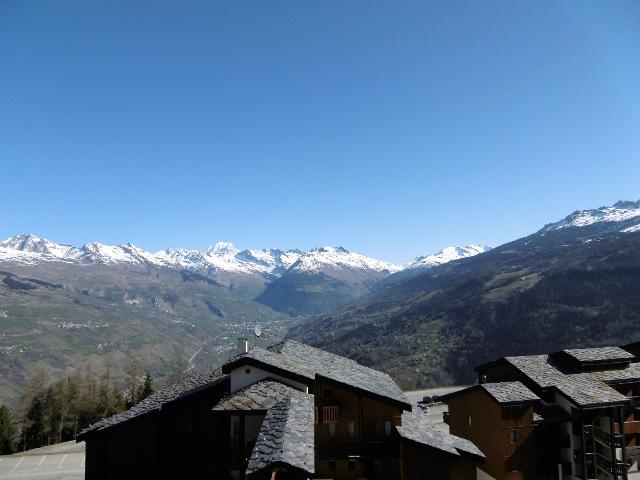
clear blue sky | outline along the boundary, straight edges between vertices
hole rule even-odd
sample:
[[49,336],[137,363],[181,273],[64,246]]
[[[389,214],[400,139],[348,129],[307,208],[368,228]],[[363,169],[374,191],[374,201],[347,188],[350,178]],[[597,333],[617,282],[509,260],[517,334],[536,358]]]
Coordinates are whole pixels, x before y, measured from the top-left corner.
[[637,0],[495,1],[376,1],[162,1],[74,0],[49,2],[0,0],[0,171],[2,202],[0,237],[27,231],[74,245],[97,239],[106,243],[132,242],[152,251],[172,246],[202,248],[218,240],[230,240],[242,247],[308,248],[319,245],[337,245],[397,262],[453,244],[480,242],[496,245],[528,233],[575,210],[640,197],[640,4]]

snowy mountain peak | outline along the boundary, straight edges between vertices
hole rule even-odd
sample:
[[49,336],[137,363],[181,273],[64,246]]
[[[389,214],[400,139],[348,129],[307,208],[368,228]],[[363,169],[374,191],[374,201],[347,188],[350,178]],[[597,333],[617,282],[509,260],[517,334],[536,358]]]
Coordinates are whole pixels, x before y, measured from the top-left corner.
[[369,257],[356,253],[350,252],[342,247],[323,247],[312,249],[301,255],[299,259],[294,263],[288,271],[309,272],[320,272],[327,269],[331,269],[342,270],[346,269],[365,270],[393,273],[399,271],[400,267],[391,263]]
[[[189,270],[208,275],[215,271],[254,276],[265,279],[272,279],[287,273],[341,272],[356,271],[362,274],[374,274],[380,277],[399,271],[403,268],[388,262],[352,252],[342,247],[329,246],[314,248],[308,251],[271,249],[239,249],[230,242],[218,242],[204,251],[180,248],[171,248],[154,253],[149,252],[131,243],[116,245],[108,245],[98,242],[90,242],[79,248],[67,245],[61,245],[33,235],[23,234],[12,237],[0,242],[0,261],[28,264],[57,261],[68,263],[93,264],[112,266],[122,265],[136,268],[153,266]],[[471,245],[464,247],[448,247],[435,254],[418,258],[403,267],[408,268],[430,267],[487,251],[489,247],[482,245]]]
[[207,254],[226,255],[235,255],[241,251],[231,242],[225,242],[221,241],[216,243],[212,246],[207,249]]
[[604,206],[596,209],[584,210],[579,210],[574,212],[563,219],[557,222],[545,225],[538,233],[543,233],[569,228],[578,228],[590,226],[597,224],[603,228],[603,231],[613,231],[629,233],[640,230],[640,200],[635,202],[631,201],[620,201],[611,206]]
[[75,258],[79,252],[77,248],[67,245],[62,245],[40,237],[30,234],[20,234],[6,239],[0,243],[0,248],[11,250],[25,254],[26,259],[32,254],[38,254],[55,259],[68,259]]
[[463,247],[457,246],[450,246],[445,248],[440,251],[430,255],[418,257],[404,265],[404,268],[410,269],[423,268],[432,268],[439,265],[460,259],[470,257],[491,250],[491,247],[481,244],[471,244]]

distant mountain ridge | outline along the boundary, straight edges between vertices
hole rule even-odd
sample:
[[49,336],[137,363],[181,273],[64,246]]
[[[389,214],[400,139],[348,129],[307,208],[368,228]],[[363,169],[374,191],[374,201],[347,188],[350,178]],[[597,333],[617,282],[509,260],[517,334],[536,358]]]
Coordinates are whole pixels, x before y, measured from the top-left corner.
[[326,247],[314,248],[305,252],[297,249],[290,250],[270,249],[249,249],[241,250],[230,242],[219,242],[204,250],[170,248],[153,253],[129,243],[114,246],[92,241],[80,247],[57,243],[31,234],[20,234],[0,241],[0,260],[26,264],[55,261],[110,265],[150,266],[185,269],[198,272],[212,268],[227,272],[270,277],[281,277],[285,272],[298,273],[316,273],[331,270],[362,270],[390,274],[409,268],[427,268],[488,251],[490,247],[474,244],[464,247],[448,247],[434,254],[420,257],[402,266],[353,252],[341,247]]
[[386,278],[369,293],[329,313],[316,316],[291,327],[289,336],[339,354],[346,354],[364,364],[388,371],[406,388],[473,382],[473,366],[500,356],[538,353],[566,348],[628,343],[640,339],[640,265],[640,202],[621,201],[611,206],[576,211],[560,220],[546,225],[530,235],[496,247],[484,253],[413,273],[409,268]]
[[432,268],[448,262],[470,257],[482,253],[489,251],[491,247],[481,244],[473,244],[463,247],[455,246],[447,247],[440,251],[430,255],[422,256],[418,257],[404,265],[404,269]]
[[594,227],[598,229],[598,234],[615,232],[626,233],[632,233],[640,230],[640,200],[637,201],[620,201],[611,206],[605,206],[594,209],[584,210],[578,210],[559,221],[545,225],[538,233],[543,234],[564,229],[570,229],[590,227]]
[[99,370],[104,362],[113,365],[115,375],[121,375],[132,357],[139,358],[154,375],[163,375],[174,357],[190,358],[193,368],[209,368],[228,355],[237,337],[250,334],[256,324],[262,325],[264,342],[282,337],[290,325],[300,322],[296,315],[325,312],[367,293],[380,280],[396,273],[402,267],[337,247],[314,248],[308,251],[271,249],[240,249],[228,242],[219,242],[203,250],[174,248],[152,253],[129,243],[113,246],[94,241],[79,247],[60,244],[24,233],[0,242],[0,404],[14,401],[32,373],[43,363],[57,373],[70,366],[90,365]]

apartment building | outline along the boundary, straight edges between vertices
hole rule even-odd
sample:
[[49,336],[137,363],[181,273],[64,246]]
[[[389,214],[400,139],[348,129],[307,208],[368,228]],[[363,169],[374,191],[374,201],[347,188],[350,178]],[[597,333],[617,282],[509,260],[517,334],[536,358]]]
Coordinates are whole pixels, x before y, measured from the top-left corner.
[[448,420],[451,434],[463,437],[475,443],[487,457],[485,463],[479,467],[485,474],[496,479],[522,480],[547,479],[589,479],[639,479],[638,457],[640,366],[630,346],[562,350],[551,354],[504,357],[478,367],[479,385],[449,395],[445,399],[449,406]]

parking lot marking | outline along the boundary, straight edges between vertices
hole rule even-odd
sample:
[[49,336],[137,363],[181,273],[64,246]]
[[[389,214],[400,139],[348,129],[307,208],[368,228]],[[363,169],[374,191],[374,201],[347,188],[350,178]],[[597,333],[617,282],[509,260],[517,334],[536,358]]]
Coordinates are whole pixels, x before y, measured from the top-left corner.
[[64,455],[59,464],[57,468],[61,468],[62,465],[67,456],[67,454],[64,454]]
[[41,465],[44,461],[46,457],[47,456],[43,456],[41,460],[36,467],[35,470],[38,470]]
[[24,457],[21,457],[20,459],[14,467],[13,470],[16,470],[20,464],[21,464],[24,459]]

